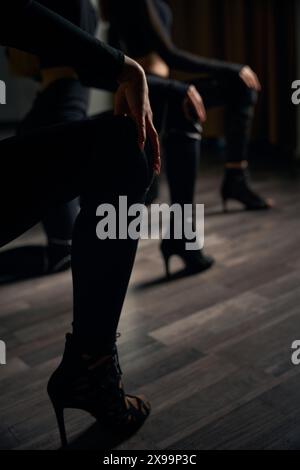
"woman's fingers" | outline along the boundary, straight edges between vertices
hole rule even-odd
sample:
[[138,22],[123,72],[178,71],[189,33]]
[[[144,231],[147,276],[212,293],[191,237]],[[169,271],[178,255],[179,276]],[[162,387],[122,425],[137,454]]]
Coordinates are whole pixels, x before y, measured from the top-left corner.
[[246,85],[248,88],[253,89],[258,92],[260,92],[262,87],[261,86],[260,82],[257,75],[250,67],[246,66],[241,70],[240,75],[240,77]]
[[[185,112],[188,117],[194,114],[201,123],[205,122],[207,117],[205,107],[202,98],[195,87],[191,85],[188,90],[186,99],[184,103]],[[191,110],[193,112],[190,112],[190,108]]]
[[114,105],[114,113],[116,116],[120,115],[124,115],[128,113],[128,107],[126,99],[125,88],[121,85],[117,91],[115,96]]
[[152,117],[152,113],[153,112],[149,111],[144,114],[135,120],[137,125],[138,130],[139,142],[139,146],[142,151],[144,151],[146,140],[149,139],[151,144],[154,157],[153,171],[157,174],[159,174],[161,169],[160,148],[159,138],[156,130],[153,123]]
[[144,149],[147,136],[146,127],[146,118],[145,113],[140,113],[142,114],[139,114],[136,120],[136,123],[138,131],[138,143],[141,150],[143,151]]
[[256,91],[261,91],[262,88],[261,85],[260,81],[257,75],[254,72],[254,77],[255,81]]
[[257,91],[261,91],[261,85],[257,75],[253,70],[249,69],[249,75],[252,87]]
[[116,93],[115,102],[115,114],[124,114],[124,112],[130,116],[136,124],[138,133],[138,145],[143,152],[144,150],[147,137],[151,142],[154,155],[154,172],[160,173],[160,146],[158,136],[153,123],[153,119],[149,96],[149,92],[146,77],[142,68],[133,60],[125,56],[124,66],[119,78],[120,85]]
[[206,111],[202,98],[200,97],[199,101],[198,102],[198,106],[199,114],[201,122],[205,122],[207,118]]
[[204,122],[206,119],[206,111],[202,99],[199,100],[196,96],[193,96],[192,98],[192,102],[196,110],[198,117],[201,122]]
[[153,149],[154,159],[154,164],[153,168],[154,172],[158,175],[160,174],[161,167],[160,146],[159,138],[156,130],[153,123],[152,118],[148,113],[146,123],[147,121],[147,132],[148,138],[149,138]]

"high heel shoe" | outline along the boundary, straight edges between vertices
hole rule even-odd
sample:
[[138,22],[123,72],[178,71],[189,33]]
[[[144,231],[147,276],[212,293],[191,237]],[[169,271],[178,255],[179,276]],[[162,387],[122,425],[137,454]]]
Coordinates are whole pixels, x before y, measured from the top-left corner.
[[68,334],[66,338],[66,345],[64,355],[61,363],[49,380],[47,390],[54,409],[60,434],[62,447],[66,447],[68,443],[64,418],[64,410],[68,408],[78,409],[88,412],[100,423],[120,437],[125,438],[130,436],[140,428],[149,415],[151,410],[150,404],[142,397],[129,395],[125,395],[121,377],[122,373],[119,363],[116,346],[110,355],[95,358],[82,353],[76,344],[72,335]]
[[185,264],[185,271],[186,275],[198,274],[205,271],[209,269],[213,266],[214,262],[213,258],[204,254],[202,250],[192,251],[186,250],[185,243],[186,245],[186,240],[164,239],[161,244],[161,252],[164,260],[167,278],[171,278],[170,267],[170,260],[172,256],[176,256],[180,257]]
[[250,188],[249,183],[249,177],[248,172],[244,169],[227,169],[224,178],[221,189],[221,194],[223,205],[224,212],[227,212],[227,204],[228,200],[235,200],[243,204],[246,210],[267,210],[273,207],[272,201],[261,197]]

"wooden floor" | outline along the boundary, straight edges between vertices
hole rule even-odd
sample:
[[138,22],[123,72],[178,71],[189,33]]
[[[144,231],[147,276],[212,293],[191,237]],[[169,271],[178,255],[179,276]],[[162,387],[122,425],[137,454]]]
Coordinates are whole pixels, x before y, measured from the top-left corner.
[[[276,200],[277,208],[268,213],[248,213],[238,210],[226,215],[221,213],[217,190],[220,184],[221,172],[206,171],[201,181],[202,188],[197,200],[206,204],[206,251],[215,256],[217,263],[211,271],[204,274],[167,283],[162,280],[163,268],[156,240],[141,244],[120,328],[122,335],[119,341],[121,361],[128,390],[146,394],[152,400],[153,412],[145,427],[132,439],[120,445],[118,449],[300,449],[300,368],[291,365],[291,343],[300,337],[300,179],[274,174],[258,175],[255,187]],[[0,367],[0,449],[58,449],[59,442],[54,415],[46,394],[47,379],[57,364],[63,347],[65,333],[70,327],[72,306],[70,273],[0,287],[0,339],[6,341],[8,349],[8,365]],[[102,431],[83,412],[67,411],[67,424],[72,441],[71,448],[101,448],[109,446]],[[27,242],[38,241],[41,234],[36,230],[22,238]]]

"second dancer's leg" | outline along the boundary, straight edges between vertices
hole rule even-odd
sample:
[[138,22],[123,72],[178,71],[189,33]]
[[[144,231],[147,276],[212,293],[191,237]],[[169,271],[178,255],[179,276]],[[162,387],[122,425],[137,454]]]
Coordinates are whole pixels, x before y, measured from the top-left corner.
[[248,171],[248,152],[255,107],[257,100],[257,93],[246,86],[238,76],[232,75],[221,79],[217,78],[201,78],[194,81],[194,83],[202,97],[205,105],[208,109],[222,106],[225,110],[225,134],[227,143],[226,154],[225,172],[221,192],[222,199],[226,208],[227,200],[232,199],[240,202],[249,210],[254,210],[269,209],[271,206],[271,201],[265,199],[256,193],[251,189]]
[[[184,229],[183,238],[179,240],[175,238],[176,220],[172,217],[171,224],[171,228],[170,239],[164,239],[161,246],[162,254],[165,260],[167,275],[169,275],[169,261],[173,255],[178,256],[183,260],[185,266],[185,274],[197,274],[210,268],[215,263],[212,257],[204,254],[200,247],[196,250],[190,251],[186,249],[186,239],[184,233],[195,233],[196,229],[194,205],[195,201],[195,193],[201,146],[201,126],[197,121],[193,122],[185,116],[183,106],[183,95],[179,93],[177,97],[174,91],[166,106],[165,113],[165,120],[163,126],[163,144],[166,166],[166,171],[170,192],[171,204],[179,204],[182,210],[182,220],[178,221]],[[189,205],[191,211],[186,211]]]
[[[47,240],[46,244],[38,244],[22,246],[0,252],[0,282],[10,282],[60,272],[69,268],[71,264],[71,247],[73,227],[79,211],[79,200],[76,199],[48,211],[42,222]],[[88,92],[77,79],[65,78],[56,81],[39,93],[35,100],[32,108],[22,122],[18,125],[17,132],[18,137],[24,136],[45,127],[71,122],[80,121],[86,119],[86,111],[88,100]],[[44,159],[44,149],[41,147],[40,160]],[[46,179],[48,175],[41,175],[42,179]]]

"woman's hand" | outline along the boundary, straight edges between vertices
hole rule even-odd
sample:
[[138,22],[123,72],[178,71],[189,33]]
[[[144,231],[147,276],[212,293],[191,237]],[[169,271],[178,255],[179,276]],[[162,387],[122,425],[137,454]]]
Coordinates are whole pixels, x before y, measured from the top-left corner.
[[206,112],[204,104],[202,98],[194,85],[190,85],[183,103],[184,112],[186,117],[192,121],[198,120],[201,124],[206,121]]
[[246,85],[249,88],[254,90],[258,92],[260,92],[262,87],[261,86],[259,79],[256,73],[248,66],[244,66],[239,75],[241,79]]
[[118,80],[120,84],[115,96],[115,105],[114,109],[115,115],[129,115],[137,125],[140,150],[144,150],[146,139],[150,138],[154,153],[154,171],[159,175],[161,166],[160,153],[160,147],[158,135],[153,124],[153,116],[150,104],[148,87],[146,77],[144,71],[136,62],[126,56],[123,70]]

